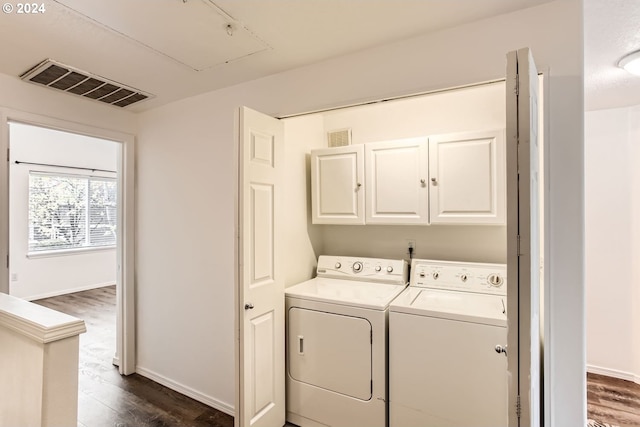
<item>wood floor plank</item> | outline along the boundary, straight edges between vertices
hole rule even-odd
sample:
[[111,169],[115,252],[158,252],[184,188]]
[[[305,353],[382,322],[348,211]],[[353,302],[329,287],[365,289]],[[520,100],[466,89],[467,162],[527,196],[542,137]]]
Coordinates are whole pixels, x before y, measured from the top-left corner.
[[84,319],[88,331],[80,336],[79,384],[79,403],[78,426],[85,427],[233,427],[233,417],[139,375],[121,376],[112,362],[115,352],[115,336],[116,292],[115,285],[101,288],[34,301],[32,302]]
[[587,404],[588,418],[593,419],[602,423],[606,423],[622,427],[633,426],[640,426],[640,385],[633,382],[597,374],[587,373]]

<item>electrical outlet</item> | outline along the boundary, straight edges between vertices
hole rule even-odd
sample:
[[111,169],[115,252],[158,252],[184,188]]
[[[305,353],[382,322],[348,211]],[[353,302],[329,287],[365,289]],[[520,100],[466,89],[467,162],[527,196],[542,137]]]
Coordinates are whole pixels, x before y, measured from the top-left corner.
[[409,254],[409,249],[413,249],[412,250],[414,254],[416,250],[416,241],[412,239],[406,239],[407,250],[407,254]]

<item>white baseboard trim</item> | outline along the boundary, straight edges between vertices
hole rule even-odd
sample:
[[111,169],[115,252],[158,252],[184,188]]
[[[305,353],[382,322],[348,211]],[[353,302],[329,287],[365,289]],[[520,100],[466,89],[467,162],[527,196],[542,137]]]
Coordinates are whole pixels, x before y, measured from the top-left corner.
[[115,282],[107,282],[109,283],[94,284],[56,291],[48,293],[36,295],[34,296],[22,297],[23,300],[32,301],[52,297],[88,290],[115,285]]
[[235,410],[234,406],[216,399],[184,385],[169,379],[163,376],[145,368],[137,366],[135,372],[162,385],[196,400],[222,412],[235,417]]
[[618,370],[591,365],[587,365],[587,372],[602,375],[634,382],[640,384],[640,376],[635,374]]

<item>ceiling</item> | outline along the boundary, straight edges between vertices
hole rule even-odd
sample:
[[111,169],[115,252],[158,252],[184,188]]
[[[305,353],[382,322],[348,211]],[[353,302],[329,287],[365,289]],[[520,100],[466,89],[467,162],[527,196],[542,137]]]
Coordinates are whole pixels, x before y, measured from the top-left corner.
[[[4,40],[0,63],[0,72],[16,77],[48,58],[153,95],[151,99],[126,107],[132,111],[144,111],[173,101],[374,46],[544,3],[548,0],[305,0],[58,0],[46,1],[44,13],[30,14],[0,13],[0,40]],[[640,104],[640,82],[614,66],[617,60],[627,52],[640,48],[640,34],[633,27],[640,17],[640,2],[624,0],[585,0],[586,48],[586,104],[589,109]]]
[[586,110],[606,109],[634,105],[640,105],[640,77],[634,76],[616,66],[619,60],[626,55],[640,49],[640,33],[638,25],[640,21],[640,1],[634,0],[584,0],[585,32],[585,106]]

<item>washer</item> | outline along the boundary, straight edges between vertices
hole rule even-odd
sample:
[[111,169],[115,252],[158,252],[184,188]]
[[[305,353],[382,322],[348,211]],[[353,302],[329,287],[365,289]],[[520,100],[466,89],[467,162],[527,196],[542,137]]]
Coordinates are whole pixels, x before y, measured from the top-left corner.
[[388,309],[390,302],[406,288],[408,264],[403,260],[397,260],[328,256],[319,256],[317,277],[286,289],[287,361],[287,421],[302,427],[326,426],[339,427],[367,426],[372,427],[385,427],[387,423],[387,339]]
[[413,259],[410,286],[390,305],[389,312],[389,397],[390,427],[499,427],[508,425],[508,406],[507,359],[501,349],[506,346],[507,334],[506,295],[506,266],[501,264],[466,263]]

